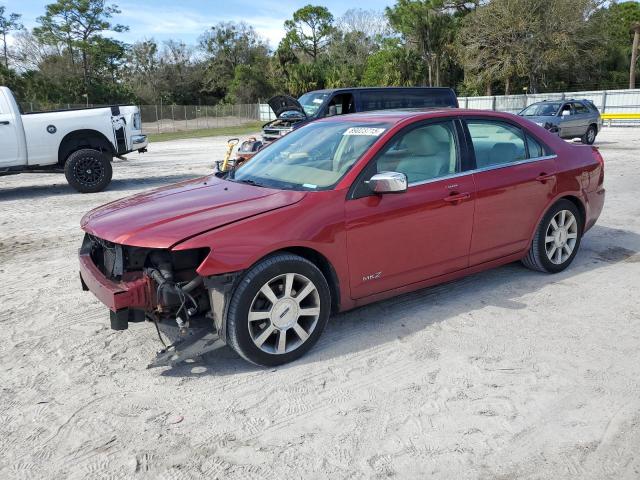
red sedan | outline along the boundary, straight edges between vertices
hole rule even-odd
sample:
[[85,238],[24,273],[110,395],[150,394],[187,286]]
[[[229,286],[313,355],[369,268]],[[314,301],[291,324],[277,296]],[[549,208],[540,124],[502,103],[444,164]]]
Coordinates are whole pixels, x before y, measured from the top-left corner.
[[299,358],[318,340],[332,312],[341,311],[515,261],[542,272],[555,273],[567,268],[578,252],[582,235],[595,224],[604,204],[603,160],[596,148],[568,143],[521,117],[495,112],[452,109],[435,111],[387,112],[338,116],[314,122],[278,140],[235,171],[173,185],[111,203],[88,213],[81,222],[86,237],[80,250],[81,283],[111,309],[112,328],[123,329],[132,321],[152,320],[171,344],[164,352],[167,364],[216,345],[227,343],[244,358],[259,365],[276,365]]

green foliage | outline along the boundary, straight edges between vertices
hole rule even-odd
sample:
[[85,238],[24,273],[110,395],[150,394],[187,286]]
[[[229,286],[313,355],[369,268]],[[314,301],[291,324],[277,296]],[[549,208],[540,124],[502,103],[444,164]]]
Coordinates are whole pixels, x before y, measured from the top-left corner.
[[310,57],[314,63],[324,51],[334,30],[333,23],[333,16],[326,7],[307,5],[302,8],[294,12],[292,20],[286,20],[284,23],[287,41],[292,47],[297,48]]
[[252,65],[243,65],[236,66],[234,76],[229,85],[226,99],[229,103],[233,103],[245,104],[258,102],[260,100],[265,100],[273,95],[274,91],[272,86],[263,69],[257,67]]
[[[111,23],[119,8],[107,0],[51,0],[33,33],[19,31],[11,51],[4,50],[0,81],[15,90],[24,101],[45,105],[85,103],[85,92],[93,105],[125,102],[179,104],[251,103],[281,92],[298,96],[313,89],[355,86],[398,86],[441,85],[455,87],[459,94],[512,93],[573,89],[620,88],[626,84],[629,75],[633,26],[640,22],[640,3],[591,0],[398,0],[383,12],[353,8],[337,19],[323,6],[307,5],[295,11],[284,24],[286,34],[274,52],[253,28],[245,23],[221,22],[208,29],[194,47],[179,41],[157,42],[150,38],[128,45],[111,38],[106,32],[123,31],[129,27]],[[21,28],[18,13],[7,14],[5,6],[0,6],[0,35],[6,47],[6,35]]]
[[[266,44],[257,34],[253,28],[244,23],[222,22],[208,30],[201,39],[200,44],[206,56],[206,64],[202,90],[224,99],[227,94],[230,85],[237,75],[236,69],[240,66],[250,66],[257,70],[265,68],[268,61],[268,49]],[[243,71],[240,75],[247,75],[248,71]]]
[[420,85],[423,81],[425,72],[424,63],[417,52],[401,44],[397,41],[389,40],[385,44],[380,50],[369,57],[362,80],[362,86],[411,86]]
[[486,93],[491,93],[496,86],[500,86],[503,92],[511,93],[515,84],[526,87],[531,92],[566,89],[593,81],[594,67],[602,62],[604,51],[601,46],[601,38],[595,24],[589,20],[597,6],[595,0],[575,0],[571,2],[540,0],[494,0],[478,8],[464,19],[455,47],[458,59],[464,68],[466,87],[472,89],[484,86]]

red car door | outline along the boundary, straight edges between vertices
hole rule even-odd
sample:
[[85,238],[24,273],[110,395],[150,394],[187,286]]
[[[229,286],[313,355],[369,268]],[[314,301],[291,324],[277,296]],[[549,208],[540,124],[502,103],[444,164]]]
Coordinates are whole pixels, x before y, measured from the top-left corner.
[[502,121],[475,119],[466,121],[476,160],[476,170],[473,175],[477,194],[470,254],[470,265],[475,265],[519,252],[527,248],[530,237],[540,217],[554,195],[556,186],[555,155],[549,155],[541,144],[517,126]]
[[[367,168],[354,187],[351,198],[346,201],[345,211],[351,294],[353,298],[359,298],[413,283],[467,267],[473,219],[475,191],[472,174],[461,173],[461,155],[454,121],[412,125],[393,137]],[[374,174],[383,171],[395,171],[407,174],[409,185],[406,193],[373,195],[364,182]]]

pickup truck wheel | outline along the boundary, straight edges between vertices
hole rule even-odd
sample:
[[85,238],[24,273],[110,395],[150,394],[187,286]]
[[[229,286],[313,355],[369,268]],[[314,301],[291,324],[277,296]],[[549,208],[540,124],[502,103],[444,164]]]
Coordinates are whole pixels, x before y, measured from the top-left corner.
[[112,167],[109,157],[101,151],[93,149],[82,149],[74,152],[69,156],[65,164],[65,175],[68,182],[73,188],[82,193],[94,193],[103,190],[110,182],[112,178]]
[[582,217],[576,206],[570,201],[563,199],[552,206],[542,219],[537,229],[527,256],[522,259],[522,263],[529,269],[550,273],[557,273],[568,267],[573,260],[579,248],[582,234]]
[[282,253],[268,257],[247,271],[235,290],[230,303],[227,318],[227,329],[229,345],[243,358],[255,364],[263,366],[275,366],[295,360],[305,354],[318,340],[329,318],[331,306],[330,291],[326,280],[321,271],[312,263],[297,255]]

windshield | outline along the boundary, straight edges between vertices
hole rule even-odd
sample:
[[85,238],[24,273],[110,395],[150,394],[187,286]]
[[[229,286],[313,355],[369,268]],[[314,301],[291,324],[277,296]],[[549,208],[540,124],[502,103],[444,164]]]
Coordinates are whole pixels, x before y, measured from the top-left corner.
[[228,180],[273,188],[299,190],[320,190],[329,188],[336,184],[356,162],[389,127],[388,123],[342,122],[312,123],[286,135],[256,154],[251,160],[230,173]]
[[561,103],[543,103],[533,104],[521,111],[520,115],[525,116],[555,116],[560,108]]
[[315,116],[318,110],[325,100],[329,95],[328,93],[311,92],[303,95],[298,99],[306,114],[309,117]]

